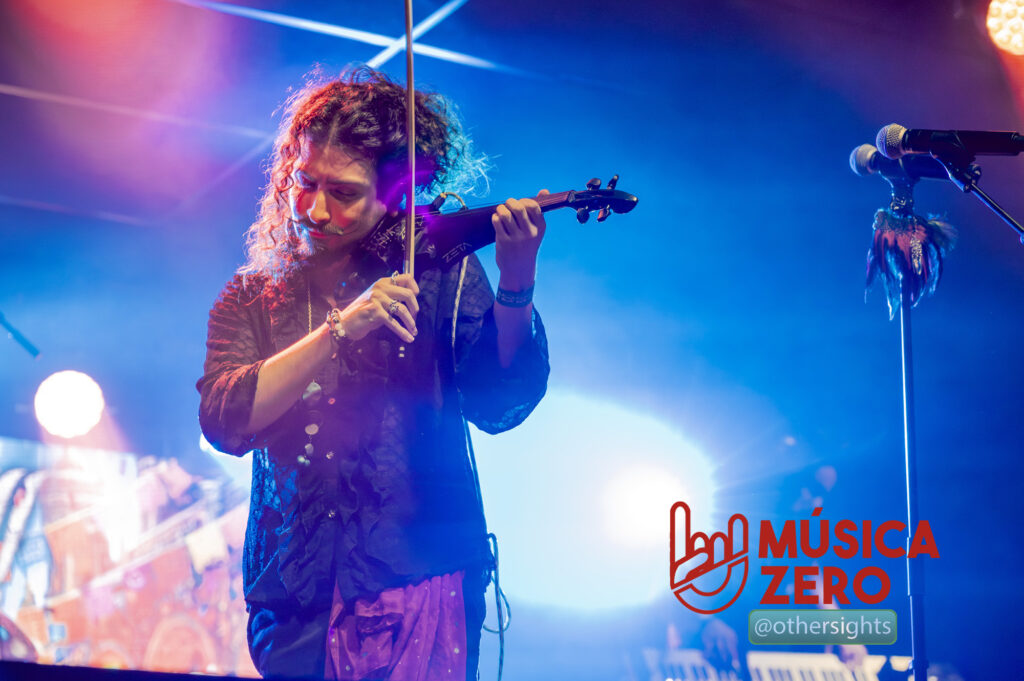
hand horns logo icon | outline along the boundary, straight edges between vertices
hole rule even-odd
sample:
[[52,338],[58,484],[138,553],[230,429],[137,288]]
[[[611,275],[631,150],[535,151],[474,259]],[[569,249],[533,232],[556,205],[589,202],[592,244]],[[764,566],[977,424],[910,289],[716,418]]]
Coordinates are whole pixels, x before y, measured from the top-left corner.
[[734,603],[744,588],[748,573],[748,522],[742,514],[736,513],[729,519],[728,533],[716,532],[709,536],[702,532],[691,533],[691,512],[687,503],[679,501],[671,506],[670,529],[670,586],[677,599],[689,609],[702,614],[710,614],[721,612]]

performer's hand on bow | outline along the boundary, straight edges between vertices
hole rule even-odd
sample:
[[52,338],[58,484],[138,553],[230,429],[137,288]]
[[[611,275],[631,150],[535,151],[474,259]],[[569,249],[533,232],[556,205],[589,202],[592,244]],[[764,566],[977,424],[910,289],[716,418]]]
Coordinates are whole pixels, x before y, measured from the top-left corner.
[[396,274],[389,277],[379,279],[342,311],[341,317],[346,336],[354,340],[359,340],[378,327],[385,326],[403,341],[412,342],[417,332],[415,321],[419,308],[416,297],[419,293],[419,287],[411,274]]
[[[496,233],[496,262],[501,274],[502,286],[510,290],[523,290],[533,285],[536,272],[536,262],[538,251],[546,230],[546,224],[544,216],[535,198],[511,199],[498,206],[491,218]],[[538,197],[549,195],[549,190],[543,189],[538,193]]]

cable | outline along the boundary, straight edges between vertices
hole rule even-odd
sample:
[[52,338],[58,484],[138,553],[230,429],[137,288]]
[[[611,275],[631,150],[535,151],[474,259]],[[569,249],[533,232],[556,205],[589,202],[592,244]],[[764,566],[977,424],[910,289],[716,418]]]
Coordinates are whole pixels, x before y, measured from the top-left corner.
[[[504,648],[504,634],[510,626],[511,612],[507,598],[500,587],[497,536],[493,533],[489,533],[485,536],[488,541],[492,560],[489,572],[494,582],[495,599],[498,624],[497,631],[482,624],[482,629],[491,633],[497,633],[499,637],[499,649],[497,681],[501,681],[503,672]],[[464,432],[471,475],[480,513],[484,521],[485,532],[487,526],[473,444],[467,419],[463,418]],[[454,301],[452,320],[452,350],[453,372],[457,362],[455,351],[457,323],[462,291],[468,264],[468,255],[462,259]],[[456,194],[456,198],[465,205],[461,198]]]

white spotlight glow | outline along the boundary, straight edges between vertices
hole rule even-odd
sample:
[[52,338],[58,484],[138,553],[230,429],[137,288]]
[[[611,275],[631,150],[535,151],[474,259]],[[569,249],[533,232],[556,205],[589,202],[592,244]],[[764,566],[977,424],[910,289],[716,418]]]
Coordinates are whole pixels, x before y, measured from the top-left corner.
[[992,0],[989,6],[986,23],[990,35],[996,46],[1003,50],[1016,55],[1024,55],[1024,0]]
[[96,426],[101,417],[105,404],[102,392],[98,384],[89,376],[80,372],[67,370],[52,374],[41,383],[35,395],[34,406],[36,417],[45,430],[54,435],[64,438],[73,438],[86,434]]
[[652,522],[652,518],[662,521],[668,508],[676,501],[688,498],[688,490],[678,477],[666,466],[633,465],[617,473],[604,487],[604,518],[607,535],[611,541],[625,549],[644,550],[664,548],[666,540],[665,528],[662,522]]
[[714,510],[715,483],[712,461],[671,425],[651,415],[585,395],[553,389],[532,416],[519,427],[493,438],[480,434],[474,438],[489,527],[500,537],[501,582],[509,597],[539,605],[587,612],[634,606],[668,593],[670,509],[675,501],[686,500],[694,510],[696,527],[709,527]]

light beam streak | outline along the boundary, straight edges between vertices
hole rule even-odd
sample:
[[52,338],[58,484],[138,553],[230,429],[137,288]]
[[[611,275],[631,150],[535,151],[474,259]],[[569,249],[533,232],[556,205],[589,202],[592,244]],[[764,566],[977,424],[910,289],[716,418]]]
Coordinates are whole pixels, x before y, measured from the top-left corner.
[[[397,38],[323,22],[236,5],[205,0],[168,0],[182,5],[214,11],[305,31],[343,38],[387,48],[394,44],[396,40],[404,43],[404,37]],[[537,77],[537,75],[520,69],[450,50],[422,44],[414,44],[412,51],[416,54],[473,67],[497,71],[519,76]]]
[[261,139],[267,137],[267,132],[245,127],[212,123],[165,114],[157,112],[95,101],[82,98],[51,93],[7,84],[0,83],[0,94],[49,103],[88,109],[160,122],[184,127],[204,129],[213,131],[226,132],[246,137]]
[[208,195],[217,187],[238,171],[263,154],[266,149],[272,145],[275,140],[275,136],[267,136],[208,182],[199,190],[181,201],[169,212],[165,219],[172,219],[185,210],[193,205],[200,199]]
[[27,199],[21,199],[0,194],[0,204],[32,209],[74,216],[86,217],[113,222],[138,226],[149,226],[151,222],[135,217],[103,211],[96,211],[84,209],[79,209],[62,205]]
[[[451,0],[413,28],[412,37],[414,41],[446,18],[463,5],[468,0]],[[392,43],[374,57],[367,61],[367,65],[376,69],[389,60],[396,54],[404,49],[404,37],[394,39]]]

